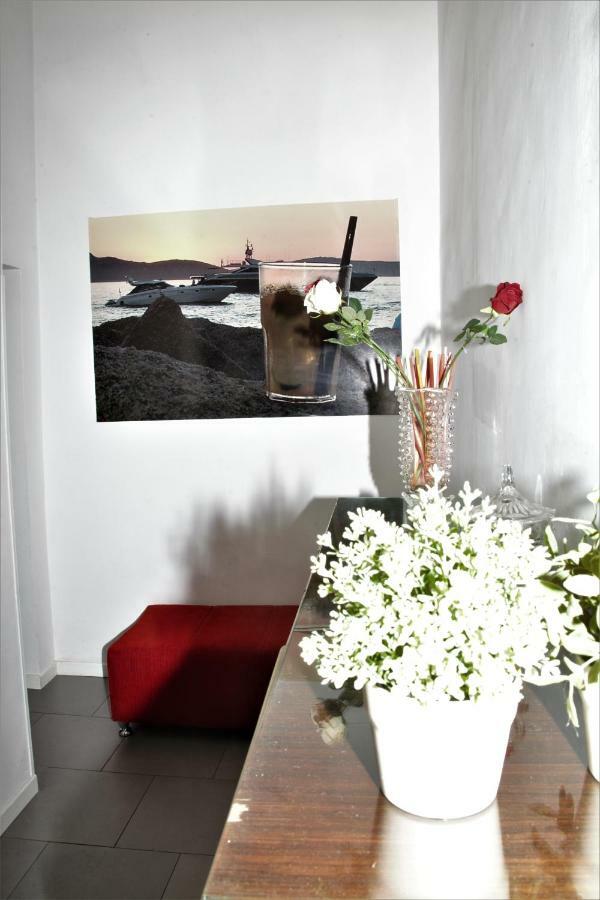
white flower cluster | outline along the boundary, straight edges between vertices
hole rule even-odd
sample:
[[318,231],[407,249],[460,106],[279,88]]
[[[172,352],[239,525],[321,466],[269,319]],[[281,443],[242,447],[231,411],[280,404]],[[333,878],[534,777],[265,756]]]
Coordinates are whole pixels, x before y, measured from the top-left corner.
[[312,559],[312,570],[321,576],[320,595],[330,596],[335,607],[327,630],[306,636],[300,644],[304,661],[316,665],[323,682],[339,687],[352,678],[357,689],[367,684],[400,688],[405,696],[426,702],[447,698],[459,700],[493,696],[520,687],[523,679],[543,683],[560,680],[557,656],[565,626],[555,595],[537,579],[551,564],[545,547],[537,547],[517,523],[495,518],[488,497],[477,503],[481,494],[466,483],[455,503],[444,496],[437,472],[434,485],[421,491],[419,503],[408,512],[409,523],[401,526],[388,522],[381,513],[363,508],[353,514],[336,550],[328,533],[318,539],[322,552]]

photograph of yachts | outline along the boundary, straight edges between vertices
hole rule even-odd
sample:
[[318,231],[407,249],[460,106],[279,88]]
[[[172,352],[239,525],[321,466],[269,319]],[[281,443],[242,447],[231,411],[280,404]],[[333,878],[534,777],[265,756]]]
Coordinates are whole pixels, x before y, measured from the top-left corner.
[[[317,272],[336,271],[350,214],[358,218],[349,291],[372,311],[372,324],[381,343],[395,353],[401,352],[401,325],[398,205],[396,200],[363,201],[154,213],[89,219],[89,256],[97,420],[106,421],[387,414],[395,411],[395,399],[387,394],[377,402],[377,377],[365,348],[341,348],[336,398],[326,403],[278,402],[265,391],[265,321],[277,309],[265,294],[261,305],[259,274],[261,264],[286,264]],[[292,306],[282,316],[283,330],[297,345],[306,331],[306,314],[300,301],[297,318],[290,318]]]

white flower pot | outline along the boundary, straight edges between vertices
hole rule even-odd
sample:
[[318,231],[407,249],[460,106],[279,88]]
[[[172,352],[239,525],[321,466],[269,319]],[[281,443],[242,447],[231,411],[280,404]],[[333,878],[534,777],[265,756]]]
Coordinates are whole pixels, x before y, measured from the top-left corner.
[[589,770],[596,780],[600,782],[600,689],[599,682],[586,685],[585,689],[580,691],[583,710],[587,752]]
[[388,691],[368,685],[366,691],[369,713],[373,727],[383,794],[395,805],[407,812],[424,817],[450,819],[472,815],[484,809],[494,801],[500,780],[511,725],[515,716],[520,694],[516,691],[497,698],[474,701],[440,701],[425,705],[411,699],[406,699],[399,690]]

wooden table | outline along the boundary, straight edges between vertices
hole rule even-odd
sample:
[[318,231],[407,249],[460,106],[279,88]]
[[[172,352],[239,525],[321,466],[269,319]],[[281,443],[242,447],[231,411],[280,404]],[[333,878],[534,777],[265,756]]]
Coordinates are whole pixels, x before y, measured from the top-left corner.
[[[320,684],[316,672],[301,660],[298,643],[310,628],[322,627],[327,611],[316,596],[315,581],[311,579],[291,637],[279,660],[247,758],[205,890],[205,898],[394,898],[437,900],[441,898],[527,898],[561,900],[569,898],[600,898],[599,859],[599,785],[585,769],[582,737],[563,726],[565,717],[557,688],[527,689],[513,727],[498,798],[490,808],[468,819],[446,822],[421,819],[396,810],[380,793],[373,738],[360,693],[331,689]],[[332,526],[338,535],[348,507],[347,501],[336,506]]]

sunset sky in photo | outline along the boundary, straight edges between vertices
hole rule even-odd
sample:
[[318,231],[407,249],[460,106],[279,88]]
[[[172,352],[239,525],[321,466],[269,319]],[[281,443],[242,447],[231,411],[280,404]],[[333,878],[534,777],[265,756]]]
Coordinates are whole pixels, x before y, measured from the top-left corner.
[[191,259],[218,265],[222,262],[242,260],[247,237],[254,245],[254,258],[261,260],[292,260],[306,257],[341,256],[349,215],[358,215],[358,222],[353,254],[354,259],[395,261],[399,259],[398,216],[398,200],[381,200],[335,203],[328,203],[174,212],[89,219],[90,252],[99,257],[112,256],[127,260],[150,262],[171,259]]

